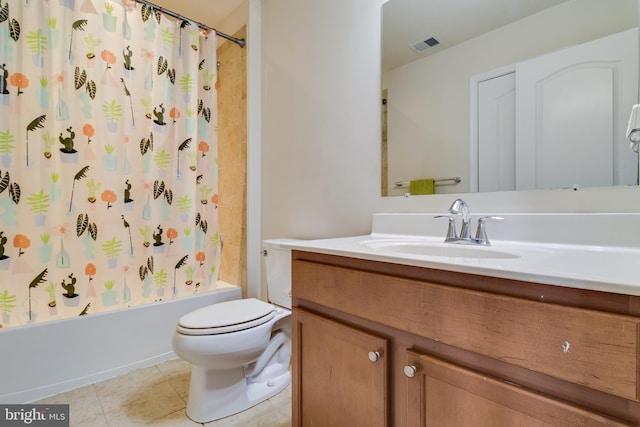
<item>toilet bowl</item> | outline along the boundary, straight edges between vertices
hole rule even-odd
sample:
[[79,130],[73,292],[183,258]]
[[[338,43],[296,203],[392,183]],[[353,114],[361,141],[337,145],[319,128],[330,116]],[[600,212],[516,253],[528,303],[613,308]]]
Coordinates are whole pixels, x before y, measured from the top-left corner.
[[291,251],[267,246],[267,281],[271,304],[252,298],[228,301],[204,307],[187,314],[180,318],[172,339],[173,350],[178,356],[192,365],[189,393],[186,413],[189,418],[200,423],[210,422],[245,410],[277,394],[290,384],[291,378],[289,367],[291,352],[291,274]]

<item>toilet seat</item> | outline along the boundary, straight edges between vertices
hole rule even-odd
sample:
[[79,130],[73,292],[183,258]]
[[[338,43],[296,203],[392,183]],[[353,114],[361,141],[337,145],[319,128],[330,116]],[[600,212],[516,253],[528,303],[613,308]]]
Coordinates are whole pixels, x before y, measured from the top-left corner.
[[178,333],[186,335],[213,335],[234,332],[251,328],[258,326],[267,322],[274,318],[275,314],[275,306],[254,298],[248,299],[234,300],[215,304],[198,309],[185,315],[180,319],[176,329]]

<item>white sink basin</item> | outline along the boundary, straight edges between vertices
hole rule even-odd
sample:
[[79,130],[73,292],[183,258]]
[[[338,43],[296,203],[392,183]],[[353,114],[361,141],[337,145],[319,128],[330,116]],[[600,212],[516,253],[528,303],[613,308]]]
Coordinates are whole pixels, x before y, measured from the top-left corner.
[[446,243],[437,243],[417,241],[393,240],[379,239],[381,240],[370,240],[362,242],[363,245],[371,249],[389,252],[405,254],[429,256],[433,257],[464,258],[502,259],[509,258],[519,258],[519,255],[503,251],[497,250],[491,247],[481,246],[469,246],[458,244]]

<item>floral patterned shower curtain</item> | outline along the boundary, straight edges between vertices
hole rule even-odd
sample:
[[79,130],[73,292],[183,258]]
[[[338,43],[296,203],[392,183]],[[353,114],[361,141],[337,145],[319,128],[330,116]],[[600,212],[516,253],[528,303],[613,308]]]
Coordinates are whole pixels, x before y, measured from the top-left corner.
[[152,7],[127,0],[0,0],[0,328],[94,313],[188,295],[215,287],[219,262],[220,240],[217,215],[217,128],[215,35],[188,21],[175,21]]

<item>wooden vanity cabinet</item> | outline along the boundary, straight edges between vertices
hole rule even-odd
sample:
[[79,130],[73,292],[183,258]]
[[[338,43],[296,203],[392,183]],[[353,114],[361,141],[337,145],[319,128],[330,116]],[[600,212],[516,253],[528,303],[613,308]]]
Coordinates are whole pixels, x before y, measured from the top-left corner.
[[293,370],[299,374],[293,386],[293,393],[300,398],[296,400],[299,404],[294,410],[294,425],[323,426],[345,426],[382,427],[388,425],[387,379],[388,371],[386,359],[388,340],[325,318],[317,316],[306,311],[293,308],[293,333],[295,340]]
[[293,426],[379,426],[609,426],[640,425],[639,381],[640,305],[638,297],[539,284],[293,250]]

